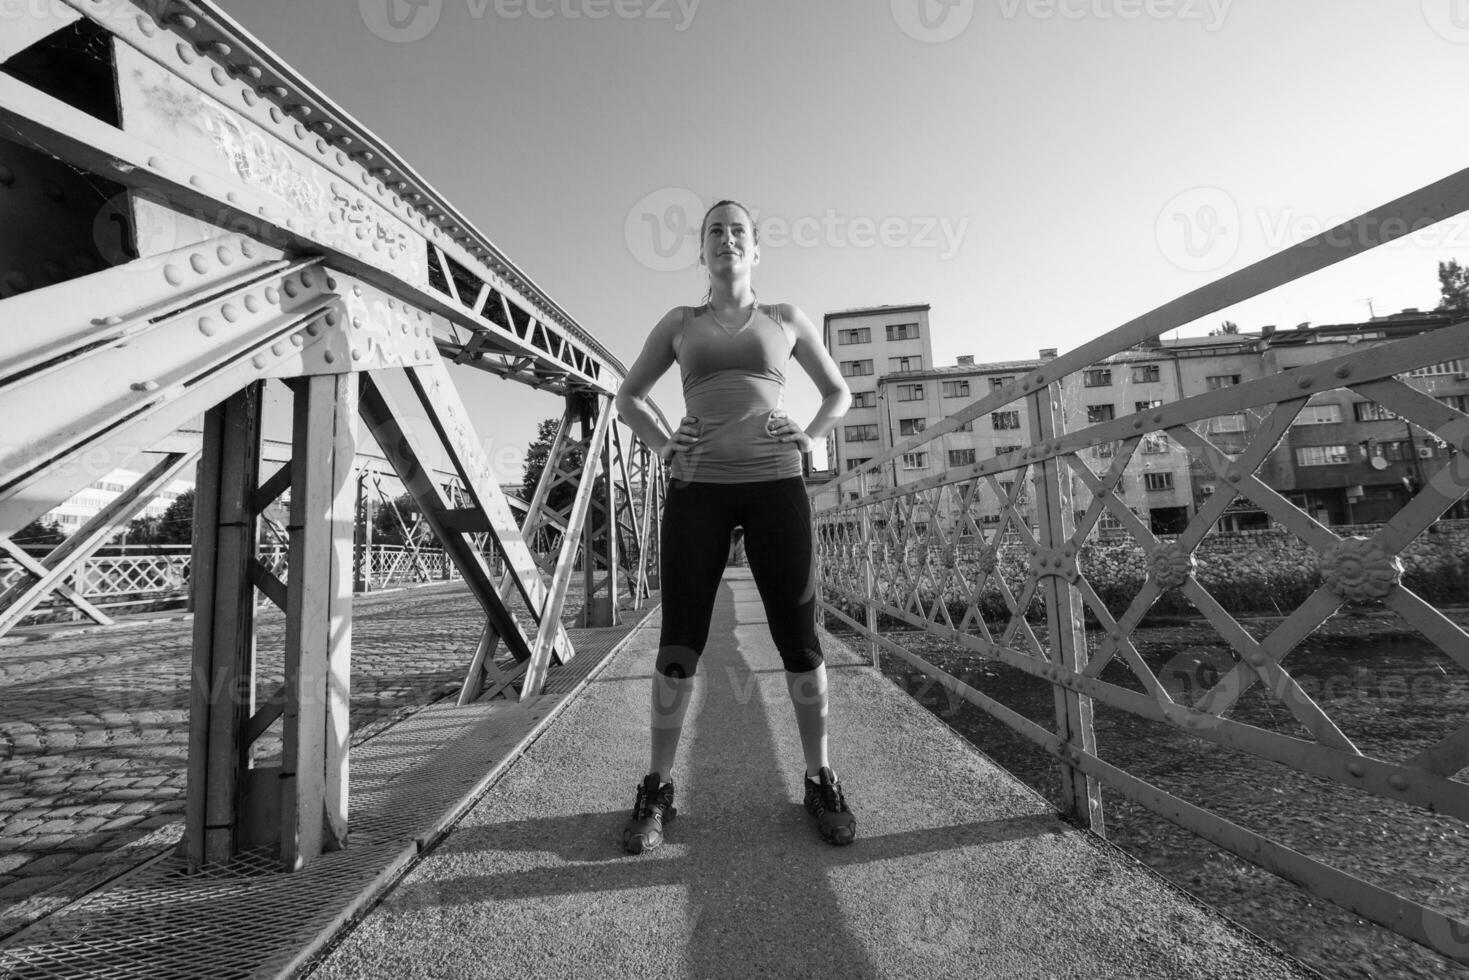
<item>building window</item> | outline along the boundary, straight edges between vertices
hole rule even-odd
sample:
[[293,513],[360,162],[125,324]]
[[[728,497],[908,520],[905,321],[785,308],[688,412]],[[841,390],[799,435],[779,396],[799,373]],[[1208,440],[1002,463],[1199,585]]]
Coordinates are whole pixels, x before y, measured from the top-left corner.
[[1018,430],[1020,427],[1019,414],[1018,410],[1010,410],[991,413],[992,428],[996,430]]
[[1147,491],[1165,491],[1172,490],[1174,486],[1173,472],[1149,472],[1144,474],[1144,483]]
[[841,362],[841,373],[845,376],[849,377],[856,376],[864,376],[873,374],[873,361],[869,359],[867,360],[854,360]]
[[1135,412],[1143,412],[1162,407],[1163,403],[1162,399],[1156,399],[1145,401],[1135,401]]
[[973,430],[974,422],[972,418],[956,427],[954,431],[961,432],[972,432]]
[[1109,510],[1103,510],[1096,527],[1101,531],[1117,531],[1123,529],[1123,524],[1119,518]]
[[872,458],[852,458],[847,460],[847,470],[850,471],[856,469],[869,463]]
[[974,465],[976,461],[976,450],[972,448],[966,448],[968,449],[948,450],[948,466],[955,467]]
[[1292,425],[1309,425],[1337,423],[1342,421],[1341,408],[1339,404],[1323,404],[1319,405],[1309,405],[1304,408],[1294,421]]
[[1116,441],[1100,443],[1095,449],[1095,453],[1098,458],[1110,458],[1115,456],[1117,451],[1118,444]]
[[1160,366],[1155,364],[1132,366],[1131,373],[1131,380],[1135,383],[1150,383],[1160,381]]
[[1239,385],[1242,377],[1236,373],[1231,375],[1223,375],[1207,376],[1205,379],[1208,390],[1216,390]]
[[1014,376],[995,376],[990,378],[992,389],[1000,389],[1008,385],[1014,381]]
[[886,340],[891,341],[919,339],[919,325],[915,323],[907,323],[903,324],[886,325]]
[[1000,445],[995,447],[994,454],[997,456],[1017,451],[1023,448],[1021,445]]
[[1353,410],[1355,421],[1383,421],[1397,419],[1397,415],[1376,402],[1365,401],[1353,403]]
[[1443,375],[1458,375],[1466,373],[1461,360],[1454,360],[1438,364],[1419,368],[1406,372],[1404,376],[1411,377],[1417,377]]
[[925,397],[924,392],[924,385],[920,384],[903,384],[897,386],[897,400],[901,402],[906,401],[914,401],[921,400]]
[[878,425],[870,424],[848,425],[844,427],[845,440],[849,442],[878,441]]
[[1214,433],[1226,433],[1243,432],[1247,430],[1246,416],[1242,413],[1233,413],[1212,418],[1207,422],[1207,431]]
[[876,395],[875,391],[853,392],[852,397],[851,408],[876,408]]
[[1144,435],[1141,443],[1143,454],[1156,454],[1167,453],[1170,449],[1169,439],[1166,434],[1154,432]]
[[926,429],[926,419],[922,418],[899,419],[899,434],[905,436],[910,436],[918,434],[922,432]]
[[1443,395],[1436,397],[1438,401],[1462,413],[1469,412],[1469,395]]
[[1350,458],[1346,446],[1342,445],[1316,446],[1299,447],[1295,449],[1296,464],[1302,467],[1344,464],[1348,463]]
[[843,329],[838,331],[838,341],[840,345],[867,343],[871,343],[871,327],[866,327],[859,328]]
[[889,359],[890,371],[897,372],[903,372],[921,370],[923,366],[921,356],[913,355],[912,356],[890,357]]
[[1412,443],[1405,440],[1383,442],[1377,443],[1375,455],[1379,455],[1390,461],[1406,461],[1414,458],[1415,451]]
[[959,380],[957,381],[944,381],[941,385],[941,393],[942,397],[970,397],[970,382],[967,380]]
[[1087,419],[1088,423],[1099,423],[1113,420],[1115,417],[1115,406],[1111,404],[1104,404],[1100,405],[1091,405],[1087,406]]
[[912,452],[903,454],[902,461],[902,465],[905,470],[917,470],[926,468],[926,452]]
[[1112,382],[1112,373],[1110,369],[1090,369],[1083,372],[1083,378],[1084,386],[1089,387],[1111,386]]

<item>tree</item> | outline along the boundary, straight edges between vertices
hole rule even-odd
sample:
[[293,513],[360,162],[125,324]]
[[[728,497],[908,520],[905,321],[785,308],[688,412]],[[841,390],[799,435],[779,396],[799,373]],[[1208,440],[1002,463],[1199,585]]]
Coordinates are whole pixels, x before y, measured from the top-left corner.
[[[525,455],[522,494],[525,500],[529,501],[533,499],[546,465],[560,420],[553,417],[541,421],[538,425],[537,436],[528,447]],[[552,490],[546,505],[553,511],[563,511],[570,507],[575,495],[575,486],[570,483],[562,483]],[[583,462],[583,453],[579,447],[574,447],[569,454],[569,461],[563,463],[563,468],[581,469]]]
[[195,490],[189,489],[178,495],[171,503],[158,520],[156,543],[167,544],[191,544],[193,536]]
[[1469,309],[1469,266],[1461,265],[1456,259],[1451,259],[1446,262],[1441,261],[1438,265],[1438,274],[1441,290],[1441,301],[1437,307],[1439,311]]
[[1233,321],[1224,321],[1219,328],[1209,332],[1209,336],[1232,335],[1239,335],[1239,326]]
[[15,534],[11,539],[14,544],[24,546],[56,545],[64,542],[67,536],[61,529],[59,524],[54,521],[49,524],[44,524],[41,520],[37,519],[32,521]]
[[[375,545],[405,545],[404,529],[412,533],[415,522],[422,512],[412,494],[404,493],[391,501],[391,505],[387,503],[376,506],[373,512],[373,541]],[[414,543],[420,545],[431,542],[432,532],[427,526],[421,526],[414,538]],[[398,517],[392,512],[396,507]]]

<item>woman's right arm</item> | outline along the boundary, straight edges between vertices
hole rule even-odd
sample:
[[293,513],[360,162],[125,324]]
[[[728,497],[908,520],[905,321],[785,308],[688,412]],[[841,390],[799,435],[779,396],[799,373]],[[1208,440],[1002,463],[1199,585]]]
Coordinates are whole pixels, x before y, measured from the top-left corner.
[[647,398],[653,386],[676,361],[673,340],[681,327],[683,317],[682,308],[674,308],[661,319],[651,332],[642,350],[630,368],[615,397],[616,412],[641,439],[666,461],[674,452],[690,447],[694,440],[690,433],[679,431],[670,436],[663,432],[656,416],[648,405]]

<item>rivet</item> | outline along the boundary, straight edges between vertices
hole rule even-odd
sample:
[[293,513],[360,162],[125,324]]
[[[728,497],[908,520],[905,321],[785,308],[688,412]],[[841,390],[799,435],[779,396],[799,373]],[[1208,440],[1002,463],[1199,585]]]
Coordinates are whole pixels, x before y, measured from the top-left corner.
[[217,249],[216,254],[220,263],[227,266],[233,264],[235,257],[233,251],[227,246],[222,245]]
[[224,87],[230,80],[226,72],[218,66],[211,70],[211,76],[218,87]]
[[242,239],[240,243],[240,250],[243,256],[250,258],[256,254],[255,244],[247,239]]
[[351,356],[354,361],[361,359],[362,355],[359,349],[355,348],[351,350]]
[[130,385],[131,390],[143,392],[148,392],[155,391],[160,387],[156,381],[146,381],[144,382],[135,382]]
[[300,288],[294,279],[288,279],[281,285],[287,297],[294,298],[300,293]]
[[231,46],[225,42],[216,40],[211,42],[206,45],[207,50],[214,54],[227,57],[231,52]]
[[292,345],[299,348],[304,344],[303,334],[299,333],[295,333],[290,336],[289,340]]
[[271,345],[270,350],[271,354],[278,357],[282,355],[284,351],[284,347],[279,341]]
[[239,77],[247,77],[254,81],[258,81],[262,77],[263,72],[258,66],[245,64],[231,66],[231,70]]
[[277,100],[282,100],[286,98],[289,93],[287,89],[278,85],[266,87],[261,94],[268,94]]
[[323,354],[324,360],[328,363],[333,363],[336,359],[336,354],[330,350],[326,350]]
[[211,317],[205,316],[201,316],[198,321],[198,327],[201,333],[206,336],[214,336],[217,332],[218,326],[215,320]]
[[361,297],[363,294],[360,284],[354,284],[352,289],[352,293],[354,296]]
[[241,92],[241,96],[242,100],[247,107],[252,107],[256,105],[258,98],[254,92],[248,88],[244,88]]
[[1349,762],[1346,767],[1348,773],[1352,776],[1360,778],[1364,775],[1365,771],[1364,766],[1358,762]]
[[226,191],[225,197],[228,203],[238,203],[239,198],[237,193],[233,191]]
[[196,52],[189,44],[181,42],[176,47],[177,57],[186,64],[192,64],[196,59]]
[[247,293],[243,298],[242,302],[247,311],[251,313],[257,313],[261,306],[259,298],[253,293]]
[[306,331],[310,336],[315,337],[321,332],[322,326],[320,321],[316,320],[313,320],[307,324]]
[[293,128],[294,134],[298,140],[306,138],[306,129],[302,124],[296,123]]
[[356,229],[356,236],[358,239],[363,240],[367,238],[368,234],[367,228],[360,224]]
[[262,355],[257,354],[252,359],[252,365],[257,369],[263,369],[267,362],[266,358]]
[[1256,653],[1249,655],[1249,662],[1255,666],[1265,666],[1267,659],[1265,655],[1259,653]]
[[336,154],[336,161],[339,166],[345,166],[347,162],[347,158],[345,154],[339,151]]
[[1242,478],[1241,474],[1237,472],[1232,472],[1227,475],[1227,481],[1233,484],[1236,484],[1240,482]]
[[325,320],[328,326],[335,327],[339,321],[339,314],[334,310],[328,310],[325,316]]
[[182,27],[186,30],[193,30],[197,25],[197,19],[190,15],[185,13],[174,12],[165,17],[166,21]]
[[310,289],[315,284],[315,280],[311,270],[310,269],[301,271],[300,278],[301,284]]
[[136,24],[139,31],[146,37],[151,38],[155,36],[157,32],[157,27],[149,17],[145,15],[139,15],[136,19]]
[[351,326],[355,329],[362,329],[363,324],[361,318],[354,316],[351,320]]
[[265,297],[270,304],[275,305],[279,303],[280,299],[280,293],[278,288],[274,286],[268,286],[265,290]]
[[326,275],[326,285],[328,289],[335,290],[337,286],[337,280],[329,274]]
[[[278,107],[274,106],[270,106],[269,114],[273,122],[278,124],[283,121],[283,116]],[[264,89],[260,90],[260,95],[265,95],[268,91]]]
[[226,303],[220,310],[221,316],[228,322],[237,322],[239,318],[239,312],[237,307],[230,303]]
[[1152,419],[1153,424],[1158,425],[1162,424],[1163,420],[1163,415],[1160,413],[1154,415]]
[[1311,387],[1315,384],[1313,378],[1309,376],[1302,376],[1297,383],[1298,387],[1302,389],[1306,389]]
[[204,183],[202,179],[197,175],[191,175],[188,179],[188,183],[192,186],[199,189],[203,189]]
[[209,266],[208,261],[204,255],[196,252],[190,256],[190,264],[195,272],[202,275],[209,270]]
[[326,142],[318,137],[315,143],[315,149],[318,154],[325,154],[328,148]]
[[[408,333],[409,328],[407,322],[403,323],[400,323],[401,332],[405,335]],[[415,329],[415,336],[417,335],[417,331]]]
[[1133,427],[1135,430],[1139,430],[1143,429],[1144,425],[1144,421],[1142,419],[1134,420]]
[[1400,774],[1391,774],[1388,779],[1389,786],[1394,789],[1400,791],[1406,791],[1409,787],[1409,780],[1404,776]]
[[164,277],[169,284],[176,286],[181,284],[184,278],[182,270],[176,265],[171,263],[166,265],[163,271]]
[[1348,365],[1342,365],[1335,370],[1335,376],[1340,379],[1348,378],[1352,373],[1352,368]]

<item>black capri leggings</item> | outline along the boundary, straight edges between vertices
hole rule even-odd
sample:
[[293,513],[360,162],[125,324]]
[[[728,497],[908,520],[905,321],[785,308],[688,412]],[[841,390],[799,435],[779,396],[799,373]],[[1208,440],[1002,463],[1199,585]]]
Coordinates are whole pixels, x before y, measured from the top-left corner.
[[816,630],[816,588],[811,513],[803,479],[799,476],[769,481],[723,484],[671,480],[664,505],[660,568],[663,616],[656,670],[669,677],[693,677],[708,637],[713,606],[729,553],[733,528],[743,527],[746,556],[764,606],[772,636],[787,672],[809,672],[824,662]]

